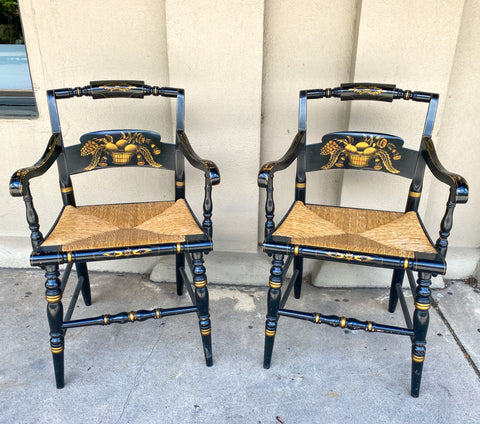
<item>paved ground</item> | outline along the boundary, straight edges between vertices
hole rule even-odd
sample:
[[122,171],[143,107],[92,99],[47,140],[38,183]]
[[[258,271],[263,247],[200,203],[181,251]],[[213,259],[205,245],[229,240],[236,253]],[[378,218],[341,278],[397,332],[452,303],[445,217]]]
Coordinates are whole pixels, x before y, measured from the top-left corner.
[[[0,311],[3,341],[0,347],[0,423],[252,423],[256,424],[331,423],[480,423],[480,290],[460,282],[454,282],[447,288],[433,293],[439,310],[432,309],[427,351],[420,398],[410,398],[410,340],[406,337],[342,330],[285,318],[280,319],[271,370],[262,369],[262,359],[266,288],[211,285],[210,289],[213,332],[214,366],[208,369],[204,364],[196,316],[187,315],[140,323],[69,330],[66,339],[66,387],[60,391],[55,388],[49,347],[42,272],[37,270],[0,269]],[[187,297],[177,298],[173,283],[153,283],[141,275],[94,273],[92,277],[93,305],[87,310],[80,301],[74,317],[185,304]],[[391,324],[403,325],[401,313],[389,314],[386,310],[388,290],[382,289],[321,289],[306,285],[300,302],[292,298],[287,306],[308,311],[342,315]]]

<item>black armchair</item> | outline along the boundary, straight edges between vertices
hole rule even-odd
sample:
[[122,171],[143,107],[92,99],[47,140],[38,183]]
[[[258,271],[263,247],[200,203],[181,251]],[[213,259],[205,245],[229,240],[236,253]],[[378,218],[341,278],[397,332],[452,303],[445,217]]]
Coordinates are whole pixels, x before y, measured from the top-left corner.
[[[410,336],[412,343],[412,372],[411,395],[417,397],[419,393],[421,377],[426,350],[426,337],[429,319],[431,276],[446,273],[447,240],[453,224],[453,212],[457,203],[466,203],[468,196],[468,185],[461,176],[447,172],[439,161],[431,138],[438,101],[438,94],[397,89],[394,85],[363,83],[349,83],[333,89],[300,91],[299,116],[299,129],[287,153],[279,161],[266,163],[259,171],[258,185],[266,190],[266,215],[264,251],[273,257],[269,286],[265,339],[264,368],[270,367],[275,336],[280,316],[284,316],[337,327]],[[406,327],[397,327],[350,318],[284,309],[292,288],[296,299],[300,298],[304,258],[331,261],[393,269],[393,276],[390,290],[389,311],[394,313],[399,299],[405,317]],[[338,97],[342,100],[373,100],[391,102],[396,98],[428,103],[425,125],[418,151],[404,148],[402,139],[388,134],[346,131],[326,134],[319,143],[307,144],[307,100]],[[410,179],[411,183],[406,202],[405,213],[308,204],[306,200],[306,176],[308,172],[334,169],[384,172]],[[450,187],[445,215],[441,221],[439,238],[434,245],[427,233],[418,214],[418,210],[421,197],[424,173],[426,166],[441,181]],[[291,165],[295,160],[297,165],[294,204],[277,227],[274,222],[273,178],[275,173]],[[412,318],[401,288],[406,273],[414,299],[414,310]],[[293,261],[293,275],[282,294],[283,277]],[[416,283],[412,272],[419,273]]]
[[[212,250],[212,186],[220,182],[219,170],[214,163],[199,158],[192,148],[184,130],[184,89],[144,85],[143,81],[95,81],[84,87],[49,90],[47,96],[53,133],[43,156],[34,166],[18,170],[11,178],[10,189],[11,196],[22,196],[25,203],[27,220],[31,232],[32,252],[30,259],[31,265],[44,268],[46,277],[47,314],[50,327],[50,341],[57,387],[64,387],[64,339],[67,328],[95,325],[105,325],[163,318],[172,315],[196,313],[198,317],[206,364],[212,366],[211,326],[207,285],[203,254]],[[177,294],[181,295],[185,285],[193,303],[189,306],[118,313],[72,320],[71,316],[81,291],[86,306],[92,304],[87,262],[152,256],[173,254],[176,258],[176,274]],[[176,99],[176,139],[174,143],[162,142],[159,134],[151,131],[126,129],[92,132],[82,135],[79,145],[64,146],[56,100],[90,95],[93,99],[121,97],[141,99],[145,96],[162,96]],[[76,206],[71,175],[102,169],[131,167],[155,168],[175,172],[175,199],[171,201],[83,206]],[[45,238],[40,231],[38,216],[34,207],[29,185],[29,179],[43,175],[56,161],[58,168],[63,207],[55,224]],[[205,174],[204,216],[202,225],[196,220],[185,198],[184,159]],[[78,282],[66,313],[61,299],[74,263],[76,267]],[[60,281],[59,264],[68,264]],[[185,270],[185,259],[193,276],[193,283]]]

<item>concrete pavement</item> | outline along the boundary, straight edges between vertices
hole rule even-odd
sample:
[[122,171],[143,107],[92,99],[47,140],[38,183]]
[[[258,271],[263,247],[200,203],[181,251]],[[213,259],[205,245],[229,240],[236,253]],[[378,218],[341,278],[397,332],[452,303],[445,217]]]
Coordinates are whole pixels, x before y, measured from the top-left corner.
[[[480,289],[456,281],[433,294],[439,309],[431,308],[430,328],[420,398],[410,397],[410,339],[406,337],[343,330],[285,318],[280,319],[271,368],[264,371],[262,364],[267,287],[210,285],[214,367],[205,367],[196,316],[192,314],[139,323],[68,330],[66,338],[65,361],[65,389],[55,389],[49,345],[42,270],[0,269],[0,309],[2,334],[0,376],[0,423],[251,423],[258,424],[329,423],[480,423]],[[154,283],[144,276],[133,274],[91,273],[93,306],[86,308],[80,299],[73,318],[157,307],[170,307],[186,304],[187,296],[177,297],[173,283]],[[387,309],[388,289],[324,289],[305,284],[302,299],[289,298],[288,308],[351,317],[394,325],[403,325],[402,313],[388,314]],[[66,298],[73,287],[67,287]]]

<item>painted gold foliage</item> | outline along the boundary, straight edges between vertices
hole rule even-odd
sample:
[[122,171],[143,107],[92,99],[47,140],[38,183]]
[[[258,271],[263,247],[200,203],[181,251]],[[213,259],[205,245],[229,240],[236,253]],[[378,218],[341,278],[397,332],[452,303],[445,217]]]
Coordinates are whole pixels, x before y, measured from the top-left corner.
[[362,95],[377,96],[382,94],[384,90],[378,87],[372,86],[357,86],[359,87],[353,89],[354,93],[361,96]]
[[120,138],[116,142],[111,135],[107,134],[103,138],[95,137],[87,141],[82,148],[80,152],[82,156],[92,156],[90,163],[85,169],[90,170],[98,166],[104,167],[108,166],[108,157],[114,165],[126,165],[131,163],[133,158],[136,157],[136,164],[141,166],[146,162],[153,167],[159,167],[163,166],[155,161],[154,156],[160,155],[160,149],[141,133],[122,133]]
[[378,170],[384,168],[389,172],[395,174],[401,172],[393,166],[392,162],[401,159],[401,155],[397,150],[395,144],[380,136],[369,136],[364,135],[362,141],[356,143],[354,137],[346,135],[346,138],[335,138],[327,142],[322,148],[320,152],[321,155],[330,155],[328,162],[322,169],[329,169],[334,167],[343,168],[346,160],[349,166],[358,168],[371,167],[371,161],[374,160],[373,169]]

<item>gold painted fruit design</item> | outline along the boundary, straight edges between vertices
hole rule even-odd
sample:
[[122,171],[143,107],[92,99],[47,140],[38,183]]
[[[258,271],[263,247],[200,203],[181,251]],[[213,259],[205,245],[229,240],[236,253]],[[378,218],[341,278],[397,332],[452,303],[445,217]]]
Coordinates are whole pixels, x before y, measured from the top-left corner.
[[371,167],[371,161],[374,160],[373,169],[378,170],[384,168],[391,173],[400,173],[392,164],[392,160],[400,160],[401,156],[394,143],[388,142],[386,138],[379,136],[373,136],[367,137],[365,134],[362,141],[355,143],[355,137],[347,135],[346,138],[335,138],[327,142],[321,149],[320,154],[330,156],[328,163],[321,168],[324,169],[329,169],[334,167],[341,168],[345,166],[345,160],[349,166],[358,168]]
[[136,157],[136,165],[144,165],[146,161],[150,166],[157,167],[163,166],[154,160],[154,156],[159,155],[161,151],[159,147],[153,143],[141,133],[127,133],[121,132],[121,136],[116,142],[110,134],[105,134],[105,137],[95,137],[87,141],[80,151],[82,156],[92,155],[91,163],[84,170],[91,170],[98,166],[103,167],[108,166],[108,157],[111,157],[111,162],[115,165],[126,165],[132,162],[132,158]]

